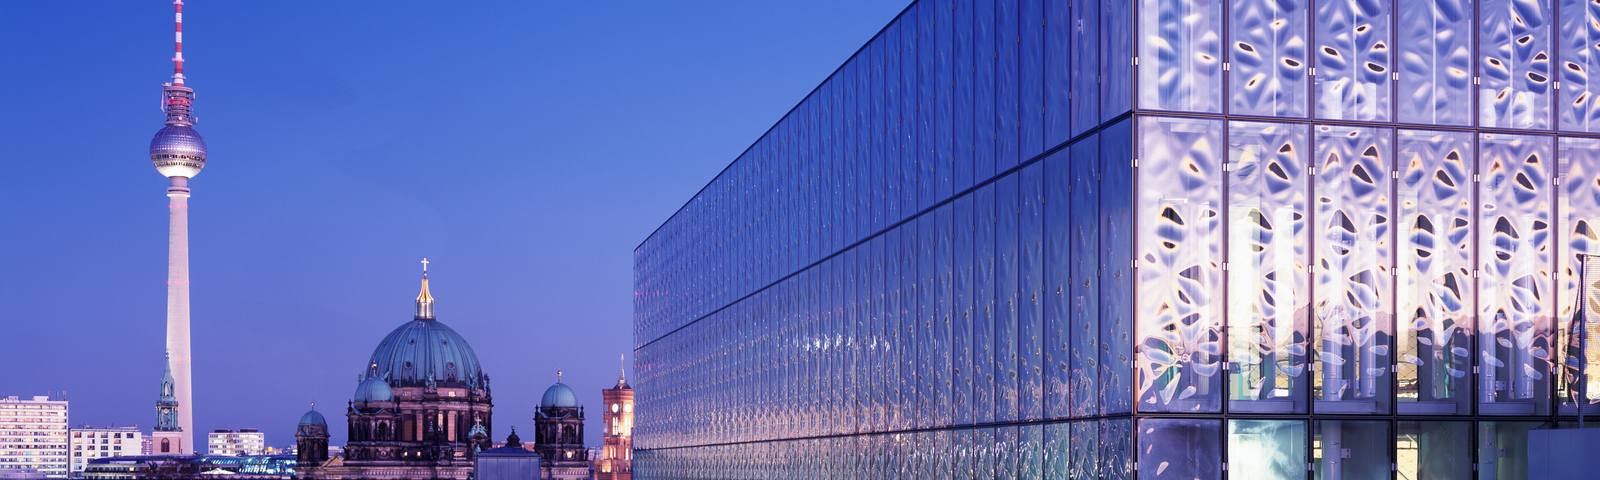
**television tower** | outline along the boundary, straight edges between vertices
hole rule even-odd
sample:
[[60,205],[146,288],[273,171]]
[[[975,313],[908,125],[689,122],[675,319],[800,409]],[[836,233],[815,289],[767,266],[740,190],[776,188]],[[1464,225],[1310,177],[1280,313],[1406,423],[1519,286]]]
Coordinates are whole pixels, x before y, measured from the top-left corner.
[[191,368],[188,239],[187,230],[187,201],[190,195],[188,180],[200,172],[207,158],[206,146],[201,136],[192,127],[198,122],[190,114],[195,91],[185,85],[182,51],[182,0],[175,0],[176,24],[174,67],[172,81],[163,85],[162,108],[165,114],[165,126],[155,134],[150,146],[150,157],[159,173],[169,178],[169,251],[166,350],[170,355],[179,415],[178,424],[182,431],[181,453],[191,453],[195,447],[194,438]]

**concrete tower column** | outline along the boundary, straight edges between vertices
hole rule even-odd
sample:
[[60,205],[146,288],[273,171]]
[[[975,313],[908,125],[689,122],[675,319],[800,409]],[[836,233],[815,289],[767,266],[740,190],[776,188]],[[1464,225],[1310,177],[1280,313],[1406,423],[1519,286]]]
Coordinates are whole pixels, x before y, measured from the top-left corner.
[[190,343],[190,293],[187,218],[187,201],[190,196],[186,177],[175,176],[170,178],[170,185],[167,192],[169,199],[169,257],[166,347],[172,358],[176,398],[179,403],[179,424],[182,429],[183,453],[191,453],[195,447],[194,438],[191,372],[192,358]]

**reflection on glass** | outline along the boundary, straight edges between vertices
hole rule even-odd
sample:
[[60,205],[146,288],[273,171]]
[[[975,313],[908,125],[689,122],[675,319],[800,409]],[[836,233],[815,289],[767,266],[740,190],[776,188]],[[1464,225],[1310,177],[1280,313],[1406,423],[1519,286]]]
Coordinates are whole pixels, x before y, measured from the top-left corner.
[[1070,478],[1071,447],[1074,442],[1071,433],[1071,424],[1067,422],[1044,424],[1042,453],[1043,457],[1042,476],[1047,479],[1057,479]]
[[1473,468],[1470,449],[1470,439],[1471,423],[1465,422],[1398,421],[1396,436],[1396,463],[1400,478],[1419,479],[1471,478]]
[[1479,67],[1480,71],[1479,100],[1479,126],[1488,127],[1546,129],[1550,127],[1550,71],[1552,50],[1550,25],[1555,21],[1550,0],[1483,0],[1480,9]]
[[1497,480],[1519,480],[1528,478],[1529,448],[1529,431],[1540,428],[1543,422],[1479,422],[1478,427],[1478,466],[1480,478],[1493,478]]
[[1315,358],[1314,413],[1387,413],[1390,393],[1388,350],[1393,327],[1390,309],[1390,181],[1384,177],[1391,168],[1388,158],[1391,142],[1389,129],[1330,126],[1315,126],[1316,144],[1314,234],[1314,340]]
[[1266,480],[1298,480],[1306,478],[1306,423],[1299,420],[1229,420],[1228,425],[1228,448],[1230,477]]
[[1391,49],[1391,18],[1390,3],[1359,0],[1331,0],[1316,2],[1315,27],[1315,74],[1316,118],[1340,120],[1386,121],[1390,120]]
[[1403,414],[1469,414],[1471,358],[1469,340],[1473,308],[1472,273],[1472,183],[1475,163],[1471,133],[1401,130],[1398,136],[1398,190],[1400,229],[1398,240],[1398,390],[1399,412]]
[[1480,356],[1479,413],[1491,415],[1540,415],[1548,413],[1548,378],[1552,361],[1553,293],[1549,228],[1551,217],[1549,168],[1552,161],[1552,145],[1549,137],[1482,134],[1480,140],[1482,181],[1479,185],[1479,232],[1480,260],[1478,332]]
[[1312,450],[1313,456],[1314,480],[1355,480],[1387,478],[1391,464],[1388,449],[1388,423],[1379,421],[1346,421],[1324,420],[1316,422]]
[[1139,119],[1139,152],[1136,249],[1137,283],[1138,393],[1141,411],[1220,412],[1220,374],[1224,347],[1221,342],[1221,302],[1213,299],[1221,287],[1220,217],[1222,149],[1222,121],[1147,117]]
[[1065,290],[1072,333],[1070,343],[1071,414],[1078,417],[1099,415],[1101,411],[1099,392],[1101,388],[1098,379],[1098,361],[1099,329],[1101,320],[1098,271],[1101,267],[1097,254],[1099,218],[1089,212],[1096,212],[1100,206],[1099,157],[1096,142],[1092,141],[1081,141],[1071,146],[1070,180],[1071,190],[1069,203],[1073,212],[1082,212],[1071,217],[1069,236],[1070,253],[1068,262],[1071,279]]
[[1591,82],[1590,77],[1600,71],[1600,51],[1593,47],[1600,42],[1600,3],[1584,0],[1560,0],[1559,55],[1561,62],[1557,79],[1561,84],[1556,110],[1561,131],[1600,132],[1600,82]]
[[1584,138],[1561,138],[1559,148],[1561,180],[1559,188],[1559,221],[1565,233],[1562,243],[1560,290],[1557,297],[1559,307],[1557,315],[1562,378],[1558,391],[1562,414],[1572,414],[1581,406],[1585,412],[1600,412],[1600,348],[1595,347],[1600,344],[1600,232],[1595,231],[1600,224],[1600,140]]
[[1307,13],[1305,0],[1232,0],[1230,4],[1230,31],[1232,38],[1229,45],[1230,65],[1230,114],[1294,117],[1306,117],[1307,91],[1306,87]]
[[1162,110],[1221,113],[1222,19],[1221,2],[1210,0],[1139,0],[1138,13],[1140,38],[1137,42],[1139,50],[1138,77],[1141,85],[1138,91],[1140,108]]
[[1131,430],[1133,423],[1130,417],[1099,419],[1100,432],[1099,439],[1100,454],[1099,461],[1099,480],[1128,480],[1132,478],[1133,468],[1132,460],[1133,438]]
[[1141,478],[1213,480],[1221,478],[1222,456],[1221,447],[1221,420],[1198,419],[1145,418],[1138,420],[1138,470]]
[[1096,421],[1092,420],[1070,422],[1071,435],[1073,439],[1070,446],[1071,450],[1071,458],[1069,469],[1071,479],[1096,479],[1098,475],[1100,448],[1099,428]]
[[[1131,237],[1134,227],[1132,213],[1134,194],[1132,190],[1133,170],[1131,162],[1107,160],[1102,163],[1101,184],[1106,185],[1101,192],[1100,210],[1103,222],[1100,232],[1101,283],[1100,320],[1101,342],[1100,361],[1101,407],[1104,414],[1132,412],[1133,398],[1131,378],[1133,368],[1133,338],[1132,263],[1123,260],[1133,258]],[[1132,158],[1132,120],[1124,120],[1102,130],[1100,134],[1101,158],[1108,159]]]
[[1472,119],[1470,114],[1471,60],[1473,8],[1471,0],[1398,1],[1400,62],[1399,67],[1399,118],[1400,122],[1444,125],[1469,125]]
[[1308,133],[1303,126],[1267,123],[1235,122],[1229,123],[1229,212],[1228,324],[1230,379],[1230,412],[1303,413],[1306,407],[1307,312],[1310,302],[1308,283],[1307,177]]

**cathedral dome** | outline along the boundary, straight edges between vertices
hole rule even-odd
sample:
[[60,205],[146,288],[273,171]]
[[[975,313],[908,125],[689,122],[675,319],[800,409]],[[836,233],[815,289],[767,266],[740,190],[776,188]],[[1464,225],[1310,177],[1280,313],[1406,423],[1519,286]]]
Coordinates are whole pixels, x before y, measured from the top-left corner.
[[[353,397],[352,401],[357,402],[393,402],[393,393],[387,382],[377,377],[372,377],[364,380],[360,383]],[[314,413],[314,411],[306,415]]]
[[465,340],[451,328],[431,318],[419,318],[402,325],[388,334],[371,355],[369,376],[387,379],[391,387],[426,387],[430,380],[437,386],[474,388],[482,384],[481,372],[476,354]]
[[575,393],[567,386],[559,381],[547,389],[542,398],[541,403],[541,407],[578,407]]
[[327,424],[323,416],[318,412],[312,409],[303,415],[300,420],[298,426],[303,427],[311,426],[326,427]]

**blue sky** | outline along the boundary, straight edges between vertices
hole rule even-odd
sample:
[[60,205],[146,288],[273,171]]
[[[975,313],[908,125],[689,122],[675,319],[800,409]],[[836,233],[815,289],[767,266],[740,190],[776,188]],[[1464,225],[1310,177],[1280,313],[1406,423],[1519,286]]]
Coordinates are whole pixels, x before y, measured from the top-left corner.
[[[193,0],[185,4],[185,67],[211,157],[204,172],[193,179],[190,218],[197,432],[221,428],[261,428],[275,447],[291,444],[294,424],[312,401],[338,426],[362,365],[381,337],[412,317],[421,257],[428,257],[439,319],[468,339],[494,381],[496,437],[515,425],[531,428],[538,399],[560,368],[586,405],[595,406],[632,344],[632,248],[904,8],[909,0],[720,1],[260,2]],[[160,0],[87,2],[0,2],[0,90],[7,93],[0,126],[6,172],[4,228],[0,228],[0,396],[68,391],[72,424],[153,426],[164,339],[167,215],[164,180],[148,162],[148,139],[162,126],[158,92],[171,73],[172,5]],[[599,443],[598,413],[591,417],[587,443]],[[334,427],[334,444],[344,444],[344,428]]]

